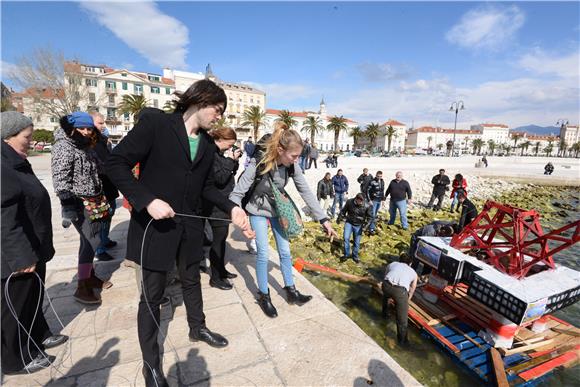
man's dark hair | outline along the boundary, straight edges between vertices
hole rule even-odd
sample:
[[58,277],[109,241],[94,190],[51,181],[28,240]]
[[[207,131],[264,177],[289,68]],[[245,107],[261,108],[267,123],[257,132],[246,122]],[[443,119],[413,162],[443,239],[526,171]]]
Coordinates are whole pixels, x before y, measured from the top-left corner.
[[466,195],[464,193],[460,193],[457,195],[457,199],[459,200],[463,200],[466,199]]
[[406,252],[402,252],[399,257],[399,262],[406,264],[410,264],[412,261],[412,259],[410,255]]
[[445,169],[440,169],[439,172],[442,173],[440,172],[445,172]]
[[454,231],[452,225],[442,225],[438,231],[437,236],[442,237],[450,237],[453,235]]
[[456,174],[455,176],[455,180],[460,181],[464,180],[463,179],[463,176],[460,174]]
[[183,93],[179,92],[175,92],[178,98],[178,99],[175,103],[175,112],[184,113],[190,106],[195,106],[199,109],[220,104],[224,104],[224,112],[227,107],[227,97],[223,89],[210,80],[203,79],[194,83]]
[[343,170],[342,169],[338,169],[337,172],[338,175],[338,172],[343,172]]
[[377,171],[376,173],[378,176],[378,174],[382,175],[384,173],[381,171]]

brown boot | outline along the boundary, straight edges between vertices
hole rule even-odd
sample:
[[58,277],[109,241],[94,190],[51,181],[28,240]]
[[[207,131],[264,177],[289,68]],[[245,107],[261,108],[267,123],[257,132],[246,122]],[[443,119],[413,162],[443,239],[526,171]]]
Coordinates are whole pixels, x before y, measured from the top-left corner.
[[105,281],[101,279],[96,276],[93,269],[92,271],[91,269],[91,276],[86,280],[88,284],[89,287],[93,289],[108,289],[112,287],[114,285],[109,281]]
[[93,289],[89,284],[90,278],[88,279],[78,281],[77,289],[74,295],[75,300],[81,303],[90,304],[94,304],[101,303],[101,297],[95,293]]

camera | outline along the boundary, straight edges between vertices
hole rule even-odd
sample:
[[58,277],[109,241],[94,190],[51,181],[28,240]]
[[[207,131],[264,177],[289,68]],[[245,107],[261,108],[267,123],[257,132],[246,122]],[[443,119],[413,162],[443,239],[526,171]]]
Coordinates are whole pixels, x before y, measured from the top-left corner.
[[231,149],[232,151],[232,153],[234,153],[238,150],[240,150],[240,157],[243,156],[243,150],[241,150],[241,148],[236,145],[233,145]]

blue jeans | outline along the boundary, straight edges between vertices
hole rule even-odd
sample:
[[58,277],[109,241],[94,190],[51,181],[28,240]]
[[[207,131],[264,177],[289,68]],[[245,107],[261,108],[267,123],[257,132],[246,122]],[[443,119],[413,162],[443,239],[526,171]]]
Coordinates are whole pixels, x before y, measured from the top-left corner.
[[339,209],[338,211],[342,210],[342,209],[344,205],[344,199],[345,194],[343,193],[335,193],[334,199],[332,204],[331,213],[332,218],[334,218],[336,213],[336,207],[337,201],[339,205]]
[[109,201],[111,209],[110,214],[110,218],[102,228],[100,234],[100,243],[95,252],[96,255],[102,254],[108,249],[104,246],[110,242],[109,236],[111,224],[111,221],[116,209],[116,200]]
[[354,243],[352,255],[354,258],[358,258],[359,251],[360,245],[360,241],[362,234],[362,225],[355,226],[348,222],[346,222],[344,228],[343,236],[344,242],[344,253],[345,257],[350,257],[350,242],[351,234],[355,233],[354,234]]
[[373,200],[372,203],[372,207],[373,219],[372,219],[370,224],[369,229],[370,232],[374,232],[376,227],[376,218],[379,210],[381,206],[382,202],[381,200]]
[[268,294],[268,273],[269,253],[268,230],[268,221],[269,221],[273,232],[280,260],[280,265],[285,287],[294,285],[292,273],[292,261],[289,242],[284,236],[277,217],[269,218],[261,216],[250,215],[250,222],[252,227],[256,234],[257,256],[256,268],[258,287],[261,293]]
[[308,165],[308,158],[306,155],[305,157],[301,156],[299,160],[299,164],[303,172],[307,169]]
[[407,200],[395,201],[391,200],[390,202],[389,211],[390,217],[389,221],[389,225],[393,225],[396,219],[396,214],[397,208],[399,211],[402,225],[403,229],[408,229],[408,224],[406,211],[407,211]]
[[451,205],[451,209],[449,210],[453,211],[453,210],[456,205],[459,206],[458,200],[457,198],[458,194],[456,191],[453,196],[453,197]]

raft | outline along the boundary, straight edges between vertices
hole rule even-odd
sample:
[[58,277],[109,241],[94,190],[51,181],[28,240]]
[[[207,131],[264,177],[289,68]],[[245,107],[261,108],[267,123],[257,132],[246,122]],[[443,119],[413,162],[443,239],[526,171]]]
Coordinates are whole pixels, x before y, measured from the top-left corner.
[[[556,370],[567,367],[571,367],[578,363],[580,350],[580,329],[549,314],[545,316],[545,331],[537,333],[530,329],[531,325],[518,327],[514,337],[514,343],[510,349],[494,348],[479,336],[479,332],[489,325],[493,311],[478,301],[468,296],[468,286],[462,283],[445,287],[435,303],[427,301],[423,295],[424,289],[417,289],[409,306],[409,319],[421,332],[423,336],[434,341],[458,364],[488,385],[507,386],[534,386],[548,379]],[[351,282],[371,285],[376,292],[382,295],[379,281],[371,277],[361,277],[341,272],[334,269],[308,262],[298,258],[293,266],[299,271],[306,270],[313,271]]]

